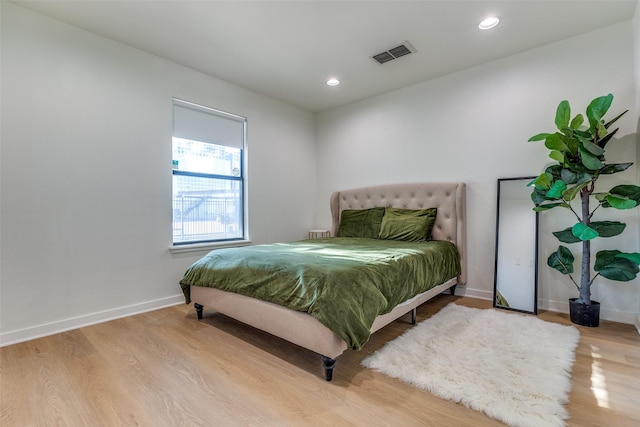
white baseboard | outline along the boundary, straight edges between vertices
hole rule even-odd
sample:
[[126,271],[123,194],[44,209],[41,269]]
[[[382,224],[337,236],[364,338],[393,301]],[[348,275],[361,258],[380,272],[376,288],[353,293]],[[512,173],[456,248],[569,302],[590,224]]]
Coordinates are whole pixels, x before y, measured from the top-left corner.
[[456,295],[461,296],[479,299],[493,301],[493,291],[489,291],[470,288],[466,286],[456,286]]
[[[175,295],[175,296],[159,299],[76,317],[71,318],[0,334],[0,347],[31,340],[99,323],[159,309],[184,303],[184,295]],[[640,334],[640,316],[629,313],[601,309],[601,318],[628,324],[634,324]],[[457,286],[455,295],[492,301],[493,293],[488,291],[468,288],[464,286]],[[568,302],[548,301],[539,301],[539,308],[568,314]]]
[[[635,324],[640,334],[640,317],[635,313],[611,310],[601,305],[600,319],[629,324]],[[538,300],[538,310],[545,310],[569,314],[569,305],[568,301]],[[464,290],[455,294],[467,297],[493,301],[493,292],[482,290],[467,288],[463,286]],[[461,288],[462,287],[458,287],[457,290]]]
[[92,313],[85,315],[48,323],[0,334],[0,347],[18,343],[75,329],[120,318],[142,313],[180,304],[184,304],[184,296],[181,294],[170,297],[153,300],[131,305],[103,311]]
[[[608,309],[603,304],[600,309],[600,319],[605,320],[628,324],[634,324],[635,313]],[[539,308],[545,310],[563,313],[569,313],[569,305],[568,301],[539,300]]]

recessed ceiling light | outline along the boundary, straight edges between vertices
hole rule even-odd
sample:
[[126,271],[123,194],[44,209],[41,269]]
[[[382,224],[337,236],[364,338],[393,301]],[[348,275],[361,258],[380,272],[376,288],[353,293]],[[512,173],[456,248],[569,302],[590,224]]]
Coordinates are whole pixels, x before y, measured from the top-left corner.
[[490,16],[492,17],[488,17],[479,23],[478,28],[482,30],[486,30],[491,29],[495,27],[499,24],[501,20],[500,17],[494,16]]
[[326,84],[329,86],[336,86],[340,84],[340,82],[339,80],[335,78],[332,78],[328,80],[327,79]]

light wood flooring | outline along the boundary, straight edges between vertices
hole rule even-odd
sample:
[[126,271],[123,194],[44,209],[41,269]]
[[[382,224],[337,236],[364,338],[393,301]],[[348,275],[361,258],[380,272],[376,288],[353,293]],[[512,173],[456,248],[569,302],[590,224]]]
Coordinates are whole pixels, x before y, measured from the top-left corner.
[[[447,401],[360,366],[360,360],[412,326],[405,321],[397,321],[375,334],[362,351],[348,351],[337,359],[333,382],[325,382],[318,355],[215,313],[205,311],[205,319],[198,321],[192,306],[181,305],[125,318],[6,347],[0,349],[0,425],[5,426],[397,426],[499,426],[503,424],[458,404]],[[570,414],[569,426],[640,426],[640,337],[633,326],[603,321],[598,329],[580,327],[581,337],[573,370],[572,390],[567,408]],[[489,301],[440,295],[418,309],[418,321],[427,318],[452,301],[466,306],[489,308]],[[544,311],[539,318],[570,325],[566,315]]]

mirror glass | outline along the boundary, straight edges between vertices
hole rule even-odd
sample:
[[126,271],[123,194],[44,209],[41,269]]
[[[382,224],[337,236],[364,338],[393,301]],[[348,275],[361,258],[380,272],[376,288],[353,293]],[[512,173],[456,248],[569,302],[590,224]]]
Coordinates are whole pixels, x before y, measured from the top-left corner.
[[531,188],[526,185],[536,177],[498,178],[497,199],[496,230],[496,244],[493,306],[511,310],[537,314],[538,238],[538,213],[533,211],[534,206],[530,198]]

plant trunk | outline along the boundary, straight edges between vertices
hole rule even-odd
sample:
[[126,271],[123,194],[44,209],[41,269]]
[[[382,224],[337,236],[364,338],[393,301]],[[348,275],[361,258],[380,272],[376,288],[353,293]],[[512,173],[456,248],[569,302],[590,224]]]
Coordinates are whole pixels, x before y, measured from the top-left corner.
[[[590,257],[591,253],[590,246],[590,240],[584,240],[582,243],[582,251],[581,274],[579,298],[577,302],[589,305],[591,304],[590,281]],[[590,215],[589,200],[594,187],[592,185],[581,190],[582,223],[588,227],[590,223]]]

